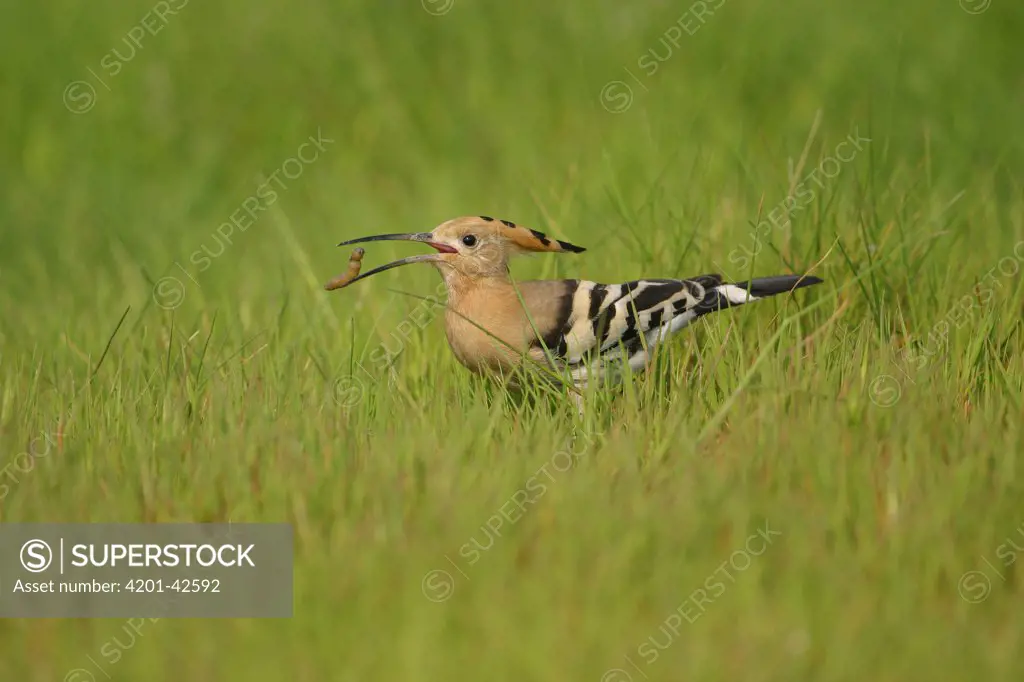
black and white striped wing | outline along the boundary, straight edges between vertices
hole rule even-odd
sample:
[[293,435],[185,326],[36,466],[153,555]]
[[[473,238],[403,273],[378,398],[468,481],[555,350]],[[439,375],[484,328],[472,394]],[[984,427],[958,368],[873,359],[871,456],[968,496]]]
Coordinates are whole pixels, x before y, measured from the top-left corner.
[[669,336],[684,328],[699,316],[722,308],[745,303],[756,298],[735,285],[723,284],[719,275],[704,275],[690,279],[649,279],[611,285],[579,280],[571,296],[571,306],[567,306],[567,315],[559,329],[544,339],[549,351],[569,369],[574,380],[581,381],[604,372],[604,367],[613,361],[617,366],[627,365],[630,371],[640,370],[647,364],[650,351]]

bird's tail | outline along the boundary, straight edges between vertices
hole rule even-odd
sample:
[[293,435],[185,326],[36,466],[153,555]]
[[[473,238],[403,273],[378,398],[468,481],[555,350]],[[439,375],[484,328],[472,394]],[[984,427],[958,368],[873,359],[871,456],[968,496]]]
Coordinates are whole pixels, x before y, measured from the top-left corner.
[[743,282],[731,283],[723,283],[720,277],[715,274],[696,279],[705,287],[705,298],[697,308],[702,314],[725,308],[741,305],[823,282],[820,278],[806,275],[782,275],[758,278]]

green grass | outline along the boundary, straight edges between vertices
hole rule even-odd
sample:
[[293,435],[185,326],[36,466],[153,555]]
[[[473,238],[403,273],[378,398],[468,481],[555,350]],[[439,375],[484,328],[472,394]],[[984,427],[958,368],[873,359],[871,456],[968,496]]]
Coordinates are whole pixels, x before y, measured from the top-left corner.
[[[287,521],[295,530],[295,600],[292,620],[163,620],[147,625],[129,648],[124,619],[0,622],[0,680],[59,681],[79,667],[101,680],[588,680],[681,680],[1017,680],[1024,670],[1021,592],[1007,540],[1024,548],[1022,454],[1024,194],[1020,47],[1024,10],[1004,0],[973,16],[953,0],[834,2],[727,0],[692,33],[672,31],[687,2],[456,2],[445,15],[432,16],[417,2],[189,2],[120,65],[109,58],[152,3],[9,2],[0,22],[0,466],[25,465],[0,502],[0,521]],[[519,404],[463,371],[447,349],[435,306],[397,292],[435,296],[439,280],[430,267],[407,267],[330,294],[321,285],[346,267],[342,239],[381,232],[423,230],[465,213],[503,217],[587,247],[586,254],[534,258],[515,264],[515,277],[580,277],[608,281],[720,272],[732,279],[812,269],[826,284],[709,319],[670,344],[650,376],[596,396],[573,444],[572,408],[545,396]],[[317,130],[331,141],[229,245],[215,231]],[[851,133],[871,140],[793,214],[789,228],[770,228],[754,250],[754,230]],[[66,85],[79,79],[95,87],[94,107],[75,114],[61,101]],[[60,430],[59,443],[39,459],[18,458],[33,438]],[[369,266],[419,249],[382,243],[366,250]],[[766,525],[779,535],[756,556],[743,547]],[[100,652],[116,638],[122,655],[114,664]],[[74,108],[88,103],[79,85],[67,99]]]

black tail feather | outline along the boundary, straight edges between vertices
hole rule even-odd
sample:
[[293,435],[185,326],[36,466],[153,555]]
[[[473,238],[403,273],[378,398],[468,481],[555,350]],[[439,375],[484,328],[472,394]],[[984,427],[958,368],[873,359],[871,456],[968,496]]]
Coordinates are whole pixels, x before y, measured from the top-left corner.
[[823,282],[820,278],[807,275],[779,275],[752,279],[748,281],[735,283],[734,286],[749,291],[750,295],[760,298],[784,293]]
[[823,282],[820,278],[804,275],[779,275],[754,279],[749,281],[726,284],[721,283],[721,278],[714,276],[704,276],[700,282],[706,287],[706,297],[694,308],[699,315],[745,304],[751,301],[785,293]]

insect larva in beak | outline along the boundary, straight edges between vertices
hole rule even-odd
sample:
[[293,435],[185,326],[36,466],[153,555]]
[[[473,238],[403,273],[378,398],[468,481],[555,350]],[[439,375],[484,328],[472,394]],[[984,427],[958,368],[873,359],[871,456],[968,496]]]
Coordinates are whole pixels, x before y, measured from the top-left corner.
[[345,273],[328,282],[325,286],[325,290],[329,291],[341,288],[347,285],[359,275],[361,267],[361,261],[365,252],[363,248],[357,248],[352,251],[349,261],[348,269]]

